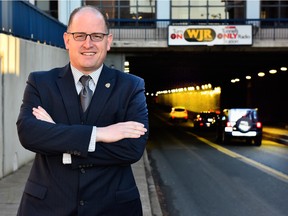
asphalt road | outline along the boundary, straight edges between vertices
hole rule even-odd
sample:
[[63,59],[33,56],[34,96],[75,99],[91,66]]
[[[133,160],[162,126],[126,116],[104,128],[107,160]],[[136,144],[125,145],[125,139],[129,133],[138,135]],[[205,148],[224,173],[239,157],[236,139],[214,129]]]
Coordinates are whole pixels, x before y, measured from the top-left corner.
[[150,119],[150,127],[151,129],[150,140],[148,144],[148,155],[151,165],[154,179],[164,216],[256,216],[286,216],[288,211],[288,146],[264,139],[261,147],[250,146],[244,143],[239,142],[235,142],[230,146],[221,146],[214,142],[214,137],[213,132],[197,132],[185,125],[174,125],[167,122],[167,119],[151,114]]

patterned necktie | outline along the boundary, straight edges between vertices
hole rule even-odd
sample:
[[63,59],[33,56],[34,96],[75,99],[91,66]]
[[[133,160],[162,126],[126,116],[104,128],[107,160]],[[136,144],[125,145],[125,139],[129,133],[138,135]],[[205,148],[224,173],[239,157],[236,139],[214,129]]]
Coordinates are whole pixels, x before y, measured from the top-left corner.
[[80,99],[83,112],[85,112],[87,108],[88,107],[92,97],[93,93],[93,92],[89,87],[89,82],[91,78],[92,77],[83,75],[80,79],[80,81],[83,87],[80,93]]

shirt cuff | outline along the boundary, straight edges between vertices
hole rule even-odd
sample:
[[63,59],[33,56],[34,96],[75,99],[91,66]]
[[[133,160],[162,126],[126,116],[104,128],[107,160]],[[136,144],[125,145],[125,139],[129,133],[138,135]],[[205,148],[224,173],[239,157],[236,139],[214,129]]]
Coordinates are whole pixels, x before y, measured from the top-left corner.
[[62,163],[65,164],[71,164],[72,162],[71,155],[67,153],[63,153],[62,159]]
[[[96,133],[97,131],[95,126],[94,125],[92,131],[89,145],[88,152],[94,152],[96,148]],[[71,154],[65,153],[63,153],[62,159],[62,163],[65,164],[71,164],[72,162]]]
[[92,131],[89,145],[88,150],[88,152],[94,152],[96,148],[96,134],[97,130],[96,126],[93,126],[93,127]]

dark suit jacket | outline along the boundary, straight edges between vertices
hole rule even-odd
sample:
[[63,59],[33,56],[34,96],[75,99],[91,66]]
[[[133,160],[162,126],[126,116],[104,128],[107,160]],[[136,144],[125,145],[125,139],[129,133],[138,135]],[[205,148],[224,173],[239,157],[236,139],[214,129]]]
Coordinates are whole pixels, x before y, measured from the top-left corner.
[[[140,212],[141,205],[139,193],[132,171],[131,165],[140,159],[144,151],[148,137],[148,133],[137,139],[126,139],[110,144],[97,142],[95,152],[87,152],[93,125],[100,127],[105,126],[119,122],[132,120],[142,122],[148,130],[148,115],[144,85],[144,80],[136,76],[113,69],[104,66],[91,102],[87,112],[86,120],[82,118],[80,105],[71,70],[69,64],[62,68],[56,68],[46,72],[33,72],[29,75],[17,123],[19,139],[24,148],[36,153],[35,158],[18,211],[18,215],[25,216],[71,216],[80,215],[91,216],[134,215],[133,208]],[[51,116],[57,124],[52,124],[35,118],[32,113],[32,107],[42,106]],[[62,164],[62,153],[70,153],[72,157],[72,164]]]

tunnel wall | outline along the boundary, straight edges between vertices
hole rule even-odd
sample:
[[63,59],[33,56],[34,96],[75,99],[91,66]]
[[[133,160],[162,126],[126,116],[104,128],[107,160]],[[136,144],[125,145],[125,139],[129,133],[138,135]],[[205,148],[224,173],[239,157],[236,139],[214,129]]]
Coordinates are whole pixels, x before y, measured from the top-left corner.
[[220,101],[221,89],[219,88],[214,88],[216,89],[208,90],[202,90],[184,91],[180,92],[168,93],[159,94],[157,97],[157,103],[161,105],[172,107],[173,106],[185,106],[187,110],[193,113],[204,111],[220,111]]

